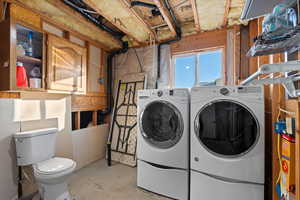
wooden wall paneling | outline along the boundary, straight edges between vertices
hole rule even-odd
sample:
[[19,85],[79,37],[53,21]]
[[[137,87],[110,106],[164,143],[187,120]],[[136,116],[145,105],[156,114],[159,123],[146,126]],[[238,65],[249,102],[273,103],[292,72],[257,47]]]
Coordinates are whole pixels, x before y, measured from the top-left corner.
[[201,50],[215,48],[220,47],[224,47],[226,46],[227,36],[227,31],[226,29],[222,29],[220,30],[204,32],[195,35],[184,37],[179,41],[171,44],[171,51],[172,55],[188,53],[194,52],[198,52]]

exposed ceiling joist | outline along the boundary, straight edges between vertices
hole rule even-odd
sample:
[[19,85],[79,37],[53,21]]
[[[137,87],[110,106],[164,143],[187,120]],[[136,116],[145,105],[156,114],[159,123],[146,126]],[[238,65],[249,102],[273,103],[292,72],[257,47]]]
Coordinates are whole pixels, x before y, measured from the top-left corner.
[[133,16],[135,16],[140,22],[144,24],[144,25],[148,30],[152,37],[153,38],[156,40],[157,39],[157,35],[156,34],[151,28],[149,24],[144,20],[142,18],[131,6],[129,2],[126,0],[121,0],[121,1],[124,5],[125,6],[129,9]]
[[200,32],[201,30],[199,21],[199,17],[197,9],[196,0],[190,0],[192,7],[194,18],[195,27],[197,32]]
[[37,13],[41,16],[47,21],[51,22],[59,27],[63,27],[65,30],[73,32],[85,37],[95,42],[104,48],[105,50],[110,51],[121,48],[122,46],[121,42],[115,38],[105,31],[101,30],[97,27],[91,23],[87,21],[84,17],[70,8],[60,6],[60,0],[49,0],[45,1],[35,0],[7,0],[8,2],[16,4],[27,9],[29,9]]
[[228,17],[230,9],[231,4],[231,0],[224,0],[226,1],[225,4],[225,9],[223,21],[223,26],[226,26],[227,25]]
[[105,34],[115,40],[117,39],[115,38],[111,35],[105,31],[101,29],[92,23],[86,18],[84,17],[79,13],[68,6],[60,0],[45,0],[47,1],[51,4],[55,6],[63,11],[72,17],[76,18],[76,19],[85,24],[85,25],[90,27],[94,29],[96,28],[103,32],[103,34]]
[[176,31],[175,26],[173,22],[172,18],[169,12],[165,6],[164,5],[162,1],[163,0],[154,0],[155,5],[158,7],[161,13],[169,28],[173,36],[176,36]]
[[124,2],[122,2],[123,0],[118,1],[112,0],[114,1],[100,0],[83,0],[86,4],[92,8],[111,23],[119,29],[135,40],[136,42],[141,43],[145,43],[148,38],[149,40],[149,34],[151,34],[151,30],[146,26],[144,22],[141,22],[139,18],[138,20],[136,15],[132,15],[132,10],[126,6],[124,6]]

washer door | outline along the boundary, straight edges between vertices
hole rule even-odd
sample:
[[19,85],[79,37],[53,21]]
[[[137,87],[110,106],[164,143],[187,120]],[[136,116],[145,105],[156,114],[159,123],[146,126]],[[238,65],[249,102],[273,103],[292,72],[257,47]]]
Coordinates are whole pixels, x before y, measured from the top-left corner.
[[182,136],[184,128],[183,121],[182,117],[179,111],[175,106],[168,102],[164,101],[154,101],[148,104],[141,114],[140,119],[140,126],[141,132],[146,141],[152,145],[158,148],[165,148],[163,149],[169,148],[177,144]]
[[256,118],[250,110],[245,106],[240,103],[234,101],[226,100],[217,100],[219,101],[214,101],[204,106],[198,113],[195,120],[195,133],[201,144],[210,152],[218,156],[223,157],[238,157],[243,155],[250,151],[255,145],[258,140],[259,136],[259,126],[258,122]]

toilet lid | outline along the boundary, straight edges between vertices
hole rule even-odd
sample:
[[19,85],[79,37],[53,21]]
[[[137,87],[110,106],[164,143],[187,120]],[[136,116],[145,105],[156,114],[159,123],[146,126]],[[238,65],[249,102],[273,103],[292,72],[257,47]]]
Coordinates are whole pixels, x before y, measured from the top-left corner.
[[49,160],[44,161],[36,164],[35,168],[39,174],[53,174],[62,172],[69,169],[73,167],[75,163],[72,159],[63,158],[56,157]]

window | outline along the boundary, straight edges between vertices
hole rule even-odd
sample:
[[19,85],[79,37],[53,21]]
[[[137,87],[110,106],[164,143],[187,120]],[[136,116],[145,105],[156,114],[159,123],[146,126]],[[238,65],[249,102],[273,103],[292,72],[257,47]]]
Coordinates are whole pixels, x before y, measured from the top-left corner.
[[174,82],[173,86],[176,88],[190,88],[197,85],[202,86],[215,85],[219,85],[223,84],[223,49],[217,49],[219,50],[208,51],[197,53],[186,55],[175,56],[174,61]]

